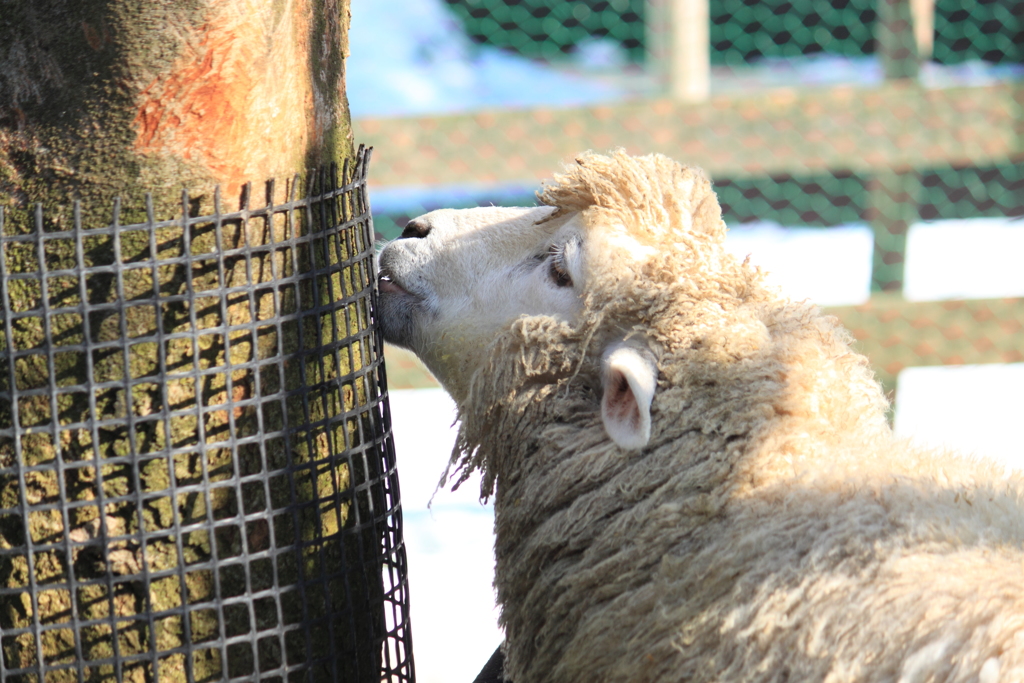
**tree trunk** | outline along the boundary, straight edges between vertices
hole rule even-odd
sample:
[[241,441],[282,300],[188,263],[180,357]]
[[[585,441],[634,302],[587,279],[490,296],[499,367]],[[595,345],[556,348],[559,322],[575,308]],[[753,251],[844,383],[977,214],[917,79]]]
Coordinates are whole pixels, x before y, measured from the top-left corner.
[[120,196],[124,205],[141,212],[146,191],[154,194],[158,219],[176,214],[182,187],[209,193],[219,183],[227,199],[237,199],[244,182],[290,175],[352,156],[350,121],[344,90],[343,57],[347,50],[348,0],[178,0],[156,3],[121,0],[5,0],[0,20],[0,195],[9,207],[27,207],[30,202],[43,202],[51,218],[55,207],[64,206],[63,221],[69,220],[70,198],[81,199],[88,224],[94,214],[100,223],[107,222],[113,197]]
[[[37,394],[0,407],[0,433],[25,432],[19,438],[0,436],[0,590],[0,634],[41,625],[43,633],[3,637],[1,670],[32,669],[14,681],[215,680],[277,668],[276,680],[292,680],[283,669],[338,648],[356,652],[351,667],[325,664],[309,680],[369,680],[378,680],[373,639],[379,632],[375,584],[328,577],[329,598],[314,607],[298,603],[302,590],[280,596],[276,612],[225,607],[223,600],[305,579],[323,563],[341,564],[377,550],[373,534],[348,540],[349,548],[318,546],[270,560],[188,572],[192,565],[268,550],[269,541],[303,548],[353,524],[361,498],[343,493],[373,473],[325,468],[328,454],[355,440],[358,426],[347,423],[341,434],[311,428],[288,443],[232,446],[235,439],[296,424],[292,413],[306,411],[306,423],[329,417],[329,398],[303,408],[302,397],[281,401],[279,411],[234,403],[251,398],[262,381],[262,393],[295,391],[308,381],[297,363],[282,362],[278,379],[229,368],[302,352],[303,331],[285,325],[269,334],[229,329],[293,311],[303,292],[257,293],[252,301],[226,298],[204,307],[194,292],[241,282],[270,282],[282,272],[269,261],[222,258],[222,270],[179,266],[92,277],[80,290],[78,278],[9,279],[3,313],[43,311],[9,321],[3,356],[28,349],[0,379],[0,393],[60,386],[106,384],[93,392]],[[88,229],[111,225],[115,197],[120,197],[119,225],[183,216],[182,189],[187,188],[190,217],[234,210],[249,181],[291,177],[353,156],[344,78],[349,0],[0,0],[0,224],[5,235],[37,233],[35,204],[42,204],[43,232],[68,231],[75,225],[71,200],[79,200],[85,266],[187,256],[266,242],[285,227],[274,220],[166,229],[153,241],[142,232],[89,236]],[[75,269],[83,258],[73,239],[8,243],[0,257],[6,276]],[[316,502],[292,514],[209,529],[179,531],[183,526],[280,508],[295,496]],[[266,629],[268,620],[286,634],[250,648],[246,643],[192,650],[193,644]],[[359,634],[339,627],[288,630],[287,625],[347,609]],[[215,484],[277,468],[291,468],[268,488]],[[192,332],[198,343],[129,343],[158,335]],[[359,368],[359,360],[320,368],[321,383]],[[267,200],[279,203],[297,193],[288,181],[268,185]],[[337,403],[348,411],[367,397],[348,385]],[[178,298],[157,307],[127,305],[156,292]],[[1,552],[27,543],[45,548],[28,558]],[[85,313],[48,316],[57,299]],[[61,588],[98,575],[108,579],[76,590]],[[175,488],[203,483],[203,492],[174,495]],[[369,322],[357,322],[324,337],[333,340]],[[60,353],[61,343],[89,347],[86,353]],[[350,279],[340,285],[346,295],[361,286]],[[200,335],[198,331],[221,326],[228,333]]]

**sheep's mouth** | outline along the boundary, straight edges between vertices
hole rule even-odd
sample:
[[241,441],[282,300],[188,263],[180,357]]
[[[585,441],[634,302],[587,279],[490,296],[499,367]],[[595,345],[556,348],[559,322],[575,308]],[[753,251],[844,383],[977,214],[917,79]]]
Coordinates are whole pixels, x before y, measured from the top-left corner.
[[383,270],[378,273],[378,287],[379,291],[387,293],[409,296],[409,292],[397,282],[392,274]]
[[413,350],[413,344],[418,337],[422,317],[426,313],[423,299],[407,290],[386,267],[381,267],[378,273],[377,284],[379,295],[380,328],[386,341],[404,348]]

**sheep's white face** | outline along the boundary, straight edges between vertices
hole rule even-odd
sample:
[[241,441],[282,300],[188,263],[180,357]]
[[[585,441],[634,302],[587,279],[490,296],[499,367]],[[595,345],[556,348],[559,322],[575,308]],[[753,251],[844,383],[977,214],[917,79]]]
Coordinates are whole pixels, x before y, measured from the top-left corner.
[[[590,260],[608,258],[642,259],[649,251],[613,229],[596,235],[583,229],[577,215],[544,222],[553,208],[492,208],[437,210],[408,223],[401,238],[389,243],[379,255],[380,324],[386,341],[414,351],[458,402],[465,398],[471,376],[482,363],[490,342],[516,319],[525,315],[546,315],[572,324],[580,316]],[[624,449],[642,448],[650,436],[650,408],[658,374],[652,354],[640,344],[613,342],[604,350],[602,368],[602,417],[609,436]]]
[[381,325],[386,341],[413,350],[456,398],[461,398],[471,374],[496,334],[522,315],[547,315],[570,322],[579,312],[581,288],[585,285],[585,247],[578,223],[574,218],[540,222],[554,210],[550,208],[511,208],[491,207],[463,210],[437,210],[413,220],[405,228],[402,237],[388,244],[379,255]]

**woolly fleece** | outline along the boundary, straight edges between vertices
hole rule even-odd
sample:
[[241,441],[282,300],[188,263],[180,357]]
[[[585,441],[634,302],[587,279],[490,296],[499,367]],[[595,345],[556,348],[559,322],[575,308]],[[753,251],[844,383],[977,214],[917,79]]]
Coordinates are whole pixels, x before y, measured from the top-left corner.
[[[789,301],[763,284],[761,274],[723,251],[725,228],[711,184],[701,172],[659,156],[632,157],[583,154],[538,195],[559,216],[580,212],[588,236],[618,232],[655,249],[638,267],[608,255],[590,263],[584,316],[572,326],[546,317],[523,317],[494,341],[460,408],[460,433],[453,459],[464,477],[477,468],[484,474],[482,496],[495,495],[496,585],[506,637],[506,673],[514,683],[569,682],[800,681],[996,683],[1024,681],[1024,482],[987,462],[917,449],[893,438],[884,416],[888,406],[865,358],[850,350],[851,335],[812,305]],[[658,360],[658,386],[652,406],[652,440],[640,451],[622,451],[605,435],[600,417],[600,354],[606,346],[626,338],[642,339]]]

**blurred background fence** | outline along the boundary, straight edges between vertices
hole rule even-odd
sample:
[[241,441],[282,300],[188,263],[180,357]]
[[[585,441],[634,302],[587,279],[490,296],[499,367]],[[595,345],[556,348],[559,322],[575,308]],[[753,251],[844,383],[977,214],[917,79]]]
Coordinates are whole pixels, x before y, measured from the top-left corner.
[[[763,57],[793,57],[822,53],[856,56],[876,53],[875,25],[879,15],[876,0],[815,0],[776,1],[750,0],[714,0],[708,4],[710,63],[718,65],[743,65]],[[653,8],[648,0],[444,0],[474,42],[512,50],[529,58],[557,60],[594,38],[608,38],[622,47],[631,62],[644,63],[652,29],[649,25]],[[937,0],[930,9],[920,2],[920,19],[914,27],[923,54],[940,64],[957,64],[976,58],[995,63],[1021,61],[1021,8],[1018,2]]]
[[[907,300],[904,284],[908,233],[916,226],[988,218],[1016,228],[1024,211],[1024,4],[1016,0],[842,0],[785,2],[752,0],[420,0],[446,28],[444,40],[422,28],[414,66],[440,73],[460,58],[480,73],[462,92],[453,84],[431,108],[415,102],[356,110],[356,136],[381,150],[373,190],[378,232],[394,238],[408,218],[437,207],[532,204],[535,186],[581,150],[623,147],[634,153],[660,152],[706,169],[713,178],[730,227],[769,222],[791,229],[861,226],[872,236],[870,284],[864,298],[833,309],[854,332],[890,392],[902,368],[921,365],[1024,361],[1017,335],[1024,320],[1024,300],[1014,298],[956,304]],[[513,66],[494,67],[497,59],[518,60],[527,75],[519,82]],[[511,84],[504,99],[499,91],[503,80]],[[410,375],[410,385],[427,382]],[[361,29],[357,11],[353,35]]]

